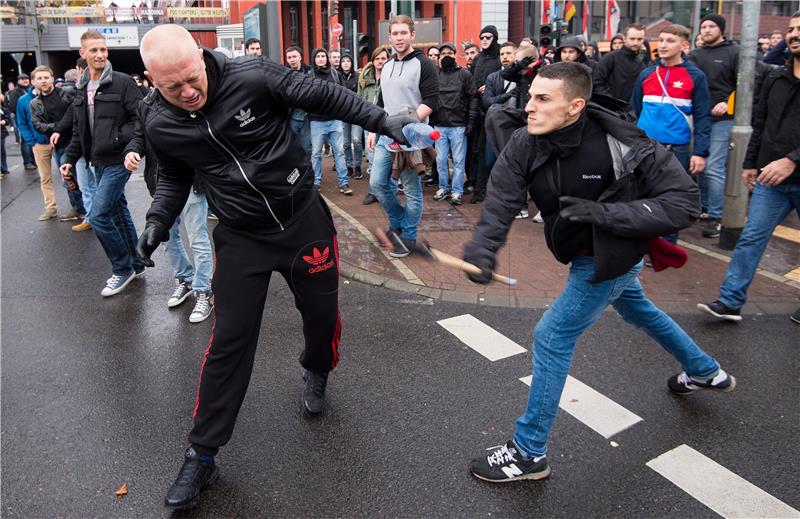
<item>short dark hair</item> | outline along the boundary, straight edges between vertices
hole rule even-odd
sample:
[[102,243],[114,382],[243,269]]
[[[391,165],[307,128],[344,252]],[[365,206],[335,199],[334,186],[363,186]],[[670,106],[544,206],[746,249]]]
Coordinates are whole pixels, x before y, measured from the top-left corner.
[[675,35],[682,39],[687,41],[691,38],[691,34],[690,30],[686,27],[680,24],[671,24],[664,27],[659,30],[659,34],[664,33]]
[[592,78],[588,67],[577,62],[561,61],[542,68],[537,75],[544,78],[562,81],[565,97],[572,99],[580,98],[589,101],[591,97],[592,89]]
[[245,41],[245,49],[249,48],[250,46],[251,45],[255,43],[259,44],[260,47],[261,45],[261,40],[257,38],[251,38]]
[[79,58],[76,62],[76,66],[77,68],[86,69],[88,65],[86,59],[82,58]]
[[510,47],[514,47],[515,49],[517,48],[517,44],[514,44],[516,43],[509,41],[508,41],[501,43],[499,46],[499,48]]
[[463,51],[465,52],[471,48],[478,48],[478,45],[472,42],[469,42],[469,43],[463,46]]
[[629,31],[632,30],[642,31],[646,31],[646,27],[643,24],[639,23],[630,23],[623,31],[623,36],[627,36]]
[[799,10],[795,12],[789,17],[792,18],[796,18],[800,17],[800,10]]
[[303,54],[303,51],[301,47],[297,46],[290,46],[286,48],[284,53],[285,55],[292,51],[297,52],[299,53],[302,58]]

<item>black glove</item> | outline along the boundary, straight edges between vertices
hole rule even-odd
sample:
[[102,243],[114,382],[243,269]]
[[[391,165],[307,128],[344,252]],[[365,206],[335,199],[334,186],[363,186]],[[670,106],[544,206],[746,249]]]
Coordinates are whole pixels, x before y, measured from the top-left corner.
[[562,208],[559,215],[571,222],[588,223],[601,225],[604,224],[604,214],[602,206],[600,203],[576,197],[563,196],[559,198]]
[[147,222],[145,227],[139,238],[136,248],[136,255],[147,267],[154,267],[154,262],[149,258],[161,242],[169,240],[169,233],[160,222],[152,220]]
[[421,122],[417,118],[404,114],[399,114],[397,115],[389,116],[384,119],[380,132],[382,134],[388,137],[399,144],[404,145],[409,145],[402,130],[405,125]]
[[481,269],[480,274],[476,274],[466,273],[468,278],[475,283],[482,284],[489,284],[492,280],[492,275],[494,268],[494,256],[478,255],[472,255],[468,253],[465,253],[463,260],[474,265]]

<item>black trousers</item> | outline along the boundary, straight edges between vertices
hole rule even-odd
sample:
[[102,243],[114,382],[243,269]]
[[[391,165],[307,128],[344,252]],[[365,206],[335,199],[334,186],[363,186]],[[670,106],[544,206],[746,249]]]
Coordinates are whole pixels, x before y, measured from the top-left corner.
[[216,262],[212,285],[215,301],[215,320],[202,368],[189,441],[200,454],[212,455],[230,439],[251,376],[269,282],[273,271],[279,272],[287,281],[295,297],[295,305],[302,315],[305,347],[300,357],[300,364],[306,369],[317,372],[330,372],[339,362],[338,348],[341,334],[341,321],[338,304],[338,248],[335,228],[328,208],[320,196],[302,217],[282,232],[266,234],[255,230],[231,229],[220,222],[214,232]]

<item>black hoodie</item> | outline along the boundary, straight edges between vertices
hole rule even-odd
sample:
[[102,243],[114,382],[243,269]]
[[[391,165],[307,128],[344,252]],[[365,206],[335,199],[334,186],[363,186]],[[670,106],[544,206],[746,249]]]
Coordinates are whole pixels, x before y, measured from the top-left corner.
[[565,38],[560,44],[556,50],[554,62],[561,62],[561,50],[567,48],[572,48],[578,51],[579,55],[578,62],[588,67],[592,71],[597,62],[587,60],[584,52],[581,47],[580,42],[577,38]]
[[635,82],[642,70],[646,67],[641,55],[623,46],[622,48],[611,52],[603,56],[594,68],[593,77],[593,88],[596,92],[614,97],[627,102],[630,98]]
[[492,25],[488,25],[482,29],[480,34],[489,33],[494,36],[492,43],[487,49],[484,49],[476,56],[472,66],[472,71],[477,89],[484,85],[488,75],[500,69],[501,67],[499,56],[499,46],[497,29]]
[[[324,48],[315,48],[311,54],[312,58],[311,66],[313,70],[313,76],[317,79],[328,81],[339,85],[343,85],[341,76],[335,68],[331,67],[330,60],[328,53]],[[309,120],[314,121],[330,121],[336,118],[319,114],[308,113]],[[320,52],[325,53],[327,60],[325,67],[321,68],[315,64],[316,55]]]
[[[703,46],[694,50],[687,57],[696,64],[708,78],[709,88],[712,103],[712,107],[721,102],[726,102],[731,94],[736,88],[738,69],[739,46],[726,39],[719,44],[712,46]],[[714,122],[733,118],[733,116],[725,114],[720,117],[713,117]]]

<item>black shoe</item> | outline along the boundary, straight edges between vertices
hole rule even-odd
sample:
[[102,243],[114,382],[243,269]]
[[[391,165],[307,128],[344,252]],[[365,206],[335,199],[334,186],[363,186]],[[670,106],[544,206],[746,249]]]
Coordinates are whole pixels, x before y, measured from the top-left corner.
[[363,198],[362,203],[364,205],[369,205],[377,202],[378,200],[373,194],[369,193]]
[[496,483],[508,482],[522,480],[539,480],[548,477],[551,471],[545,456],[540,457],[537,462],[533,459],[525,460],[523,456],[516,448],[513,441],[508,441],[506,444],[486,449],[486,453],[481,457],[472,460],[470,466],[471,473],[476,477],[485,481]]
[[303,378],[306,384],[303,394],[303,404],[305,409],[312,414],[318,414],[323,410],[324,404],[326,385],[327,385],[328,373],[319,373],[306,370],[304,373]]
[[668,379],[668,386],[671,391],[676,394],[689,394],[701,389],[709,389],[722,392],[728,392],[733,391],[736,385],[736,381],[734,377],[729,375],[724,370],[721,369],[712,377],[706,380],[702,380],[694,377],[683,372],[673,376]]
[[702,231],[702,236],[709,238],[715,238],[720,236],[721,228],[721,224],[719,220],[709,219],[708,224]]
[[473,194],[470,201],[473,204],[477,204],[483,202],[485,199],[485,191],[480,191],[476,190]]
[[790,316],[790,320],[798,324],[800,324],[800,308],[799,308]]
[[190,446],[185,452],[184,461],[177,478],[168,491],[164,501],[165,507],[175,510],[193,508],[199,504],[199,496],[201,492],[215,483],[219,476],[219,470],[213,461],[202,461],[199,454]]
[[349,177],[353,177],[354,175],[354,168],[352,167],[348,167],[347,170],[347,176]]
[[719,301],[715,301],[709,304],[701,303],[697,305],[698,309],[722,320],[737,321],[741,321],[740,309],[734,309],[728,307]]
[[354,169],[354,179],[356,180],[360,180],[364,178],[364,175],[362,171],[360,166],[356,166]]
[[426,175],[423,180],[422,183],[426,186],[434,186],[438,185],[438,179],[431,175],[430,176]]
[[393,247],[393,250],[390,251],[390,256],[396,258],[403,258],[409,255],[411,251],[407,245],[406,246],[405,240],[400,237],[400,233],[394,230],[390,230],[387,232],[387,236]]

